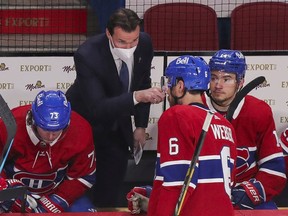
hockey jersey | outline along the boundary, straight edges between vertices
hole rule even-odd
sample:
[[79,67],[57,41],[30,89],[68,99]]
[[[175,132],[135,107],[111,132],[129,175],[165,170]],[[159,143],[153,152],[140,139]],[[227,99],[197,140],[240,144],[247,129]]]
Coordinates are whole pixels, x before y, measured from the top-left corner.
[[[179,197],[185,176],[197,144],[202,128],[207,111],[208,110],[197,103],[192,105],[177,105],[170,108],[163,113],[158,122],[158,139],[157,154],[156,173],[153,185],[153,189],[149,200],[148,215],[167,216],[174,215],[174,210]],[[231,192],[231,187],[234,177],[234,163],[236,159],[236,138],[234,130],[231,124],[222,116],[216,112],[213,117],[208,131],[191,181],[188,190],[180,215],[186,216],[190,215],[205,216],[214,216],[233,215],[233,207],[230,200]]]
[[[236,164],[237,170],[235,182],[238,183],[254,178],[262,183],[266,196],[266,201],[270,201],[273,197],[281,192],[285,186],[286,180],[284,160],[282,150],[279,144],[274,121],[272,111],[268,104],[261,100],[249,95],[247,95],[239,104],[235,111],[231,122],[235,130],[237,139],[237,160]],[[210,109],[214,110],[211,100],[206,94],[203,99]]]
[[288,176],[288,128],[287,128],[281,133],[280,138],[280,143],[283,150],[284,160],[285,160],[286,172],[286,176]]
[[[70,125],[62,136],[57,142],[50,144],[41,141],[35,136],[31,136],[31,127],[27,122],[27,112],[31,110],[31,105],[16,107],[12,111],[17,124],[17,130],[12,147],[9,154],[7,161],[4,167],[4,171],[7,178],[13,178],[21,180],[27,186],[29,191],[34,194],[47,195],[54,193],[62,197],[70,204],[78,198],[89,188],[94,184],[95,180],[96,163],[92,132],[91,128],[88,122],[78,114],[72,111],[71,114]],[[0,151],[2,151],[7,137],[5,126],[0,120]]]

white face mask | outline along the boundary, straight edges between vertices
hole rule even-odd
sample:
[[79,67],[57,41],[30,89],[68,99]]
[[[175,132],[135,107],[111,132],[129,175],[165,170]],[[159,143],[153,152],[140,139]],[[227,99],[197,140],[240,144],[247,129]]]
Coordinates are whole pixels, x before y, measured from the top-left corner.
[[112,50],[114,54],[120,58],[122,60],[126,62],[130,60],[133,56],[135,49],[136,51],[137,46],[135,46],[131,48],[126,49],[122,48],[116,48],[112,41],[113,40],[110,40],[113,48]]

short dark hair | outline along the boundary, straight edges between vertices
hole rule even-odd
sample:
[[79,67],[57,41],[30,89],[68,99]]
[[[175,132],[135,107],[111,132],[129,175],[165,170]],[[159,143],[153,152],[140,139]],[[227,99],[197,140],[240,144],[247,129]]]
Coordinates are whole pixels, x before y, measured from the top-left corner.
[[110,17],[107,24],[107,28],[110,34],[113,35],[114,33],[114,29],[115,27],[119,27],[125,31],[126,32],[130,32],[134,31],[137,27],[138,26],[140,26],[141,20],[138,16],[137,13],[130,9],[124,8],[120,8],[116,10]]

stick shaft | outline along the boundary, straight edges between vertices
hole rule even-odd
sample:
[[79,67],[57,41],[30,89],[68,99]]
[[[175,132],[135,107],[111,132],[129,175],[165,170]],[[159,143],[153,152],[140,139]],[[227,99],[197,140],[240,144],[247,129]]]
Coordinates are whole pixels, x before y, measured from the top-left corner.
[[193,175],[195,168],[197,162],[202,148],[205,140],[206,136],[208,130],[214,113],[208,110],[203,124],[201,133],[199,137],[197,145],[192,158],[185,177],[183,184],[178,201],[176,205],[174,214],[175,216],[179,216],[184,202],[189,185],[193,176]]
[[264,76],[260,76],[256,78],[243,87],[243,89],[238,92],[233,100],[229,106],[226,116],[226,119],[231,122],[233,115],[236,109],[243,98],[251,91],[259,85],[263,83],[265,81],[265,77]]
[[5,101],[2,96],[1,94],[0,97],[0,116],[5,125],[7,133],[7,138],[5,146],[4,145],[3,150],[0,157],[0,173],[1,173],[3,169],[12,145],[13,143],[14,137],[16,133],[16,128],[17,128],[15,120],[13,114],[12,114],[10,109]]

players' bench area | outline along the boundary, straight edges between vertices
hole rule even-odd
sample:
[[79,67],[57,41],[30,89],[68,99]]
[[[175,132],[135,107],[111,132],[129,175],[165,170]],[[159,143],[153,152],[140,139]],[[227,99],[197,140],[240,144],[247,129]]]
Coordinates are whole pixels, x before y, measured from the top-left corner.
[[[55,216],[59,215],[64,216],[131,216],[131,213],[122,209],[114,209],[114,211],[101,212],[89,213],[84,212],[78,213],[41,213],[41,216]],[[284,209],[280,209],[282,210],[235,210],[235,212],[234,216],[287,216],[288,214],[288,210]],[[19,213],[4,213],[0,215],[3,216],[23,216],[23,214]],[[145,216],[147,215],[142,213],[137,216]],[[25,212],[25,216],[30,216],[30,214]]]

